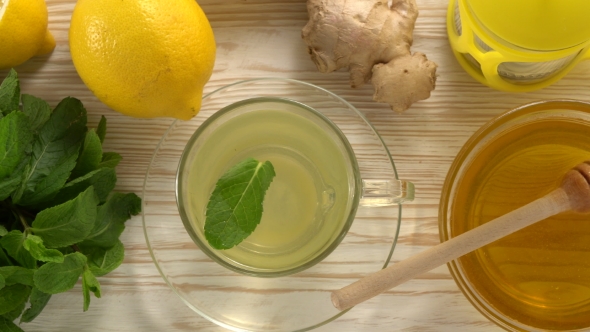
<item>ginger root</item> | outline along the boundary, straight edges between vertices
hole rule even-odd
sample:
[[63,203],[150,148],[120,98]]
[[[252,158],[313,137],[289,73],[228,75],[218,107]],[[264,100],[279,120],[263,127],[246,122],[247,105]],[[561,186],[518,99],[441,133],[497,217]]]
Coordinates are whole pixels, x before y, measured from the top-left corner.
[[402,112],[409,108],[414,102],[428,98],[435,87],[437,65],[420,52],[412,54],[410,50],[413,40],[413,31],[418,12],[415,0],[393,0],[390,7],[387,1],[377,0],[307,0],[307,7],[310,19],[302,31],[302,37],[307,45],[310,55],[320,72],[327,73],[346,67],[350,73],[350,86],[358,87],[371,80],[375,90],[374,100],[388,103],[394,111]]

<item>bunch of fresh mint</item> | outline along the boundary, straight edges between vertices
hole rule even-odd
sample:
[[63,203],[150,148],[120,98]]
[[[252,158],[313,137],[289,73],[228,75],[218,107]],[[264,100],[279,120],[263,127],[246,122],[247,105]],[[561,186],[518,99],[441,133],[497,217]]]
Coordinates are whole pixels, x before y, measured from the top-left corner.
[[141,199],[135,194],[111,193],[116,183],[115,167],[121,159],[120,154],[101,151],[106,131],[106,119],[102,118],[96,130],[86,128],[87,118],[86,111],[80,101],[69,97],[62,100],[53,111],[45,101],[27,94],[21,95],[16,71],[12,70],[0,86],[0,331],[23,331],[13,322],[20,317],[20,322],[30,322],[42,311],[52,295],[72,289],[81,276],[85,312],[90,304],[90,292],[100,298],[100,286],[96,277],[109,273],[120,265],[124,257],[124,249],[119,237],[124,229],[124,222],[141,211]]

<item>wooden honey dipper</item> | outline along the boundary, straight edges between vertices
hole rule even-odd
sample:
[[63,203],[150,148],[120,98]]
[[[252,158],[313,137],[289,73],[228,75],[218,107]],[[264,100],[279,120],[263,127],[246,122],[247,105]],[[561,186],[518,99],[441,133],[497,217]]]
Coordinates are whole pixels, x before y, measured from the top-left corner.
[[566,173],[560,187],[546,195],[526,205],[453,238],[416,255],[363,278],[343,288],[332,292],[331,297],[333,305],[339,310],[344,310],[373,297],[430,270],[521,229],[534,223],[565,211],[590,212],[590,160],[578,165]]

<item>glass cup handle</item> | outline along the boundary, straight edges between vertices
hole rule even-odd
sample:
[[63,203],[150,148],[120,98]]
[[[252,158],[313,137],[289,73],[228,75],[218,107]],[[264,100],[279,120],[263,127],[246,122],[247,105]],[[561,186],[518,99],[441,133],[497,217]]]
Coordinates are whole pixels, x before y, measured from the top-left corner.
[[412,201],[414,198],[414,184],[411,182],[395,179],[391,180],[379,179],[362,179],[362,194],[359,205],[371,207],[382,206],[388,206],[408,201]]

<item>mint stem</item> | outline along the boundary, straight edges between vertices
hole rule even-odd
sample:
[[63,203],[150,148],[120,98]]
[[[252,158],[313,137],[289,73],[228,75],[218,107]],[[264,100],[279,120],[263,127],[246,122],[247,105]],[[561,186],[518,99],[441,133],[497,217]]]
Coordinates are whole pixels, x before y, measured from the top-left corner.
[[20,209],[18,210],[22,212],[21,213],[27,216],[32,219],[35,219],[36,218],[36,214],[25,209]]
[[25,233],[28,232],[30,227],[27,222],[25,218],[19,210],[15,208],[15,210],[18,216],[20,221],[24,228],[24,231]]
[[3,205],[9,208],[18,219],[23,226],[24,227],[24,231],[27,232],[30,227],[27,222],[25,217],[23,215],[18,207],[14,205],[10,199],[7,200],[2,202]]

